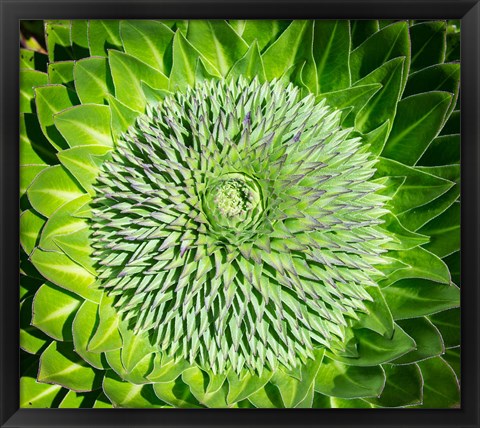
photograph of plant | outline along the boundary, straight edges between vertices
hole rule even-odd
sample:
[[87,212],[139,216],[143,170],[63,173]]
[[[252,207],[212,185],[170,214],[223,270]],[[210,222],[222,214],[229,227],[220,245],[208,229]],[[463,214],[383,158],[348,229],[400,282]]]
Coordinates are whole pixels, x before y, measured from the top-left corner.
[[22,21],[20,39],[20,321],[20,406],[28,408],[460,408],[460,152],[460,21],[312,20],[75,20],[71,21]]

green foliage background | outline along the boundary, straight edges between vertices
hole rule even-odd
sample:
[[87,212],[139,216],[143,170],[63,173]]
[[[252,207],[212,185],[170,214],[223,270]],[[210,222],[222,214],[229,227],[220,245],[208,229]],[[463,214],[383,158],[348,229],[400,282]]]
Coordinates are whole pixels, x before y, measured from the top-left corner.
[[[45,42],[35,23],[23,24],[23,46],[20,52],[21,274],[20,290],[21,340],[21,407],[313,407],[324,408],[405,407],[442,408],[459,406],[460,347],[460,216],[459,183],[460,176],[459,35],[458,22],[430,21],[120,21],[45,21]],[[144,336],[135,336],[127,329],[112,306],[112,300],[98,289],[90,252],[88,220],[93,187],[100,166],[113,149],[118,138],[150,104],[160,101],[168,94],[207,79],[234,78],[241,76],[262,81],[278,78],[290,82],[342,112],[342,125],[355,128],[353,135],[361,135],[378,161],[374,181],[386,186],[382,192],[390,197],[384,228],[394,240],[395,248],[387,254],[392,262],[385,278],[371,290],[370,314],[351,327],[351,338],[345,351],[318,349],[315,359],[297,370],[264,371],[261,376],[247,372],[239,376],[233,373],[214,374],[196,366],[161,355]]]

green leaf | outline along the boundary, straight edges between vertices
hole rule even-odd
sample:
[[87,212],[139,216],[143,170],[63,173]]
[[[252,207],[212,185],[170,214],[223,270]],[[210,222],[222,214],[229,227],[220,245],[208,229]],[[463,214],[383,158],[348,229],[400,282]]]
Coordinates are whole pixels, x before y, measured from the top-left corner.
[[227,377],[229,388],[227,398],[227,403],[230,404],[246,399],[252,394],[264,387],[264,386],[271,378],[273,374],[271,371],[263,369],[261,376],[248,372],[238,375],[231,371],[228,372]]
[[454,110],[450,115],[444,125],[439,135],[446,135],[459,134],[460,132],[460,125],[461,118],[460,111],[458,110]]
[[399,57],[405,57],[402,88],[404,86],[407,77],[410,64],[410,42],[407,23],[403,21],[386,26],[379,31],[375,33],[359,46],[351,52],[350,59],[350,68],[353,83],[366,76],[379,67],[391,59]]
[[112,408],[113,406],[109,399],[106,396],[102,391],[98,396],[93,406],[93,408]]
[[39,354],[47,347],[50,342],[50,338],[31,324],[32,316],[32,304],[33,298],[29,297],[20,302],[20,348],[25,351],[31,354]]
[[453,285],[444,285],[423,279],[409,279],[402,280],[384,289],[383,293],[386,299],[394,319],[401,319],[419,317],[436,313],[448,309],[459,307],[460,303],[460,292],[459,288]]
[[449,106],[452,100],[452,95],[445,92],[430,92],[407,97],[399,102],[397,112],[390,136],[381,155],[408,165],[415,165],[427,148],[430,143],[438,134],[442,126]]
[[103,389],[105,394],[112,403],[114,407],[129,408],[157,408],[164,407],[164,403],[159,400],[155,394],[152,385],[135,385],[124,381],[112,371],[107,371],[103,381]]
[[75,19],[71,21],[71,39],[73,54],[76,59],[84,58],[89,56],[88,27],[88,21]]
[[111,114],[108,106],[96,104],[82,104],[84,105],[75,106],[62,111],[54,116],[54,124],[71,147],[86,145],[99,145],[113,147],[113,142],[110,129]]
[[[22,197],[26,192],[29,187],[34,180],[43,170],[47,169],[47,165],[25,165],[20,167],[20,196]],[[22,209],[29,209],[28,200],[25,207],[22,204]]]
[[139,112],[143,113],[146,105],[146,100],[141,87],[141,81],[145,82],[151,86],[160,89],[167,89],[169,81],[164,74],[132,56],[121,52],[111,50],[108,57],[115,90],[116,97],[130,108]]
[[437,357],[417,363],[420,367],[424,381],[424,391],[422,408],[449,408],[454,407],[458,408],[460,404],[460,393],[458,381],[452,368],[440,357]]
[[262,55],[264,65],[267,79],[270,80],[281,77],[293,66],[304,64],[301,76],[303,81],[310,91],[317,94],[317,75],[315,62],[313,56],[313,21],[295,20],[289,26]]
[[365,300],[364,302],[367,312],[358,314],[359,318],[359,327],[369,329],[388,338],[392,337],[394,330],[394,325],[392,316],[381,290],[378,286],[364,286],[367,293],[372,297],[372,301]]
[[418,348],[394,361],[395,364],[409,364],[440,355],[444,353],[445,349],[443,340],[437,328],[425,317],[419,317],[421,318],[416,318],[401,320],[397,322],[415,341]]
[[42,232],[41,238],[38,246],[44,250],[58,251],[58,248],[54,241],[54,238],[63,235],[67,235],[88,226],[84,219],[78,218],[72,216],[77,210],[90,200],[89,195],[84,195],[64,204],[51,215],[46,224]]
[[328,396],[347,399],[354,398],[380,396],[385,384],[385,376],[384,371],[381,366],[365,367],[358,367],[350,365],[346,365],[340,362],[324,357],[315,381],[315,391],[319,392]]
[[329,408],[352,408],[356,409],[367,408],[373,408],[374,406],[367,402],[361,399],[343,399],[334,397],[330,397],[329,402]]
[[447,116],[451,113],[457,101],[459,89],[460,71],[460,63],[447,63],[445,64],[437,64],[423,69],[410,75],[403,95],[404,97],[415,94],[433,91],[442,91],[454,94],[453,98],[448,111]]
[[267,383],[264,388],[261,389],[249,396],[248,401],[252,403],[256,408],[283,408],[284,406],[279,390],[276,386],[271,383]]
[[87,392],[99,388],[101,384],[101,373],[92,368],[72,350],[71,344],[53,341],[47,348],[40,357],[40,364],[38,378],[39,382],[50,383],[60,385],[77,392]]
[[440,257],[444,257],[457,251],[460,249],[460,203],[457,202],[453,204],[441,214],[433,219],[422,227],[419,231],[422,234],[430,236],[430,242],[424,246],[424,248]]
[[35,114],[20,114],[20,165],[50,165],[58,162],[56,158],[54,150],[47,141],[43,134]]
[[115,350],[107,351],[105,354],[109,367],[125,381],[138,385],[150,383],[146,376],[147,373],[151,371],[153,363],[154,354],[150,353],[145,355],[141,355],[139,361],[131,371],[126,371],[121,358],[122,351],[120,348]]
[[71,29],[71,21],[65,20],[62,21],[58,20],[45,21],[45,33],[46,45],[48,53],[49,61],[51,63],[58,61],[74,59],[71,43],[70,35]]
[[275,371],[271,379],[271,383],[278,388],[285,408],[293,408],[298,406],[305,398],[314,385],[317,374],[322,362],[324,354],[324,349],[314,351],[315,359],[310,359],[300,367],[301,379],[299,380],[294,378],[280,369]]
[[97,104],[106,104],[107,96],[114,93],[114,87],[107,59],[103,57],[89,57],[76,62],[74,67],[75,87],[78,96],[82,104],[92,103]]
[[232,67],[228,73],[227,78],[236,78],[240,76],[243,76],[248,79],[251,80],[256,77],[262,82],[266,81],[266,77],[262,59],[258,45],[258,44],[255,40],[247,51],[244,56],[237,61]]
[[200,404],[210,408],[226,408],[227,406],[225,390],[228,390],[228,386],[225,382],[226,378],[224,374],[215,375],[211,373],[208,374],[197,367],[193,366],[182,373],[182,379],[189,387],[191,392],[196,398]]
[[20,70],[25,69],[37,70],[42,72],[46,72],[47,70],[48,56],[42,53],[36,51],[20,48]]
[[451,32],[447,31],[447,35],[446,40],[447,44],[445,56],[445,62],[454,61],[460,61],[460,31],[456,32]]
[[[135,123],[135,121],[139,114],[137,111],[133,110],[123,103],[112,96],[108,96],[108,103],[110,107],[111,113],[111,127],[113,136],[116,138],[120,137],[131,126]],[[145,88],[146,84],[142,82],[142,90],[145,94]],[[145,95],[148,101],[151,102],[146,93]]]
[[397,217],[393,213],[388,213],[381,218],[384,220],[383,227],[386,231],[390,232],[389,236],[393,241],[389,242],[388,247],[393,250],[408,250],[427,243],[429,242],[429,237],[418,233],[412,232],[404,227],[399,221]]
[[62,392],[62,387],[58,385],[51,385],[37,382],[35,378],[31,377],[24,376],[20,378],[19,391],[20,389],[20,408],[51,408]]
[[350,107],[342,124],[345,126],[353,126],[354,122],[354,118],[360,109],[367,104],[374,94],[381,88],[381,84],[370,84],[368,85],[357,86],[332,92],[323,93],[317,96],[316,100],[319,101],[323,99],[326,99],[326,104],[337,109],[347,109]]
[[255,40],[257,41],[260,51],[264,51],[272,42],[276,40],[281,33],[289,26],[291,21],[285,20],[247,20],[243,22],[243,26],[241,34],[239,33],[244,40],[251,46]]
[[440,258],[421,247],[417,247],[404,251],[395,251],[389,253],[389,257],[392,257],[400,261],[408,267],[397,271],[380,282],[382,287],[386,287],[402,279],[411,278],[420,278],[427,279],[446,284],[450,284],[451,280],[450,274],[447,266]]
[[39,289],[35,295],[33,302],[33,311],[32,324],[52,338],[57,340],[66,341],[72,341],[72,324],[76,311],[81,304],[81,300],[74,294],[61,289],[50,284],[44,284]]
[[46,251],[36,248],[33,252],[30,259],[38,271],[49,281],[88,300],[95,302],[100,302],[101,291],[96,288],[95,283],[95,277],[86,270],[74,262],[62,253]]
[[173,45],[173,59],[172,70],[169,79],[168,91],[169,90],[173,92],[177,90],[183,91],[188,86],[193,87],[196,80],[196,72],[198,60],[203,59],[202,63],[206,68],[206,70],[209,74],[220,77],[219,73],[183,35],[180,31],[175,33]]
[[88,342],[87,349],[90,352],[94,352],[99,353],[121,348],[122,344],[122,339],[118,330],[119,322],[119,317],[113,305],[113,297],[108,297],[106,293],[103,293],[101,299],[99,309],[99,322],[95,329],[95,333]]
[[119,28],[119,20],[89,20],[88,23],[89,47],[91,56],[100,56],[107,57],[109,49],[123,50],[122,45]]
[[120,22],[120,33],[125,52],[142,61],[166,75],[170,73],[172,62],[172,47],[174,32],[162,22],[147,20],[125,20]]
[[148,374],[147,377],[150,381],[154,382],[165,383],[173,382],[176,378],[180,376],[182,372],[192,365],[185,360],[181,359],[174,360],[176,359],[164,355],[162,356],[158,354],[155,358],[154,363],[154,367],[151,373]]
[[374,34],[379,31],[379,24],[378,20],[350,20],[351,30],[352,48],[355,49],[360,45],[367,39]]
[[417,164],[424,166],[449,165],[452,164],[460,164],[460,153],[461,143],[459,134],[454,134],[452,135],[441,135],[434,139]]
[[73,69],[74,67],[74,61],[60,61],[62,62],[49,63],[48,68],[49,84],[61,84],[74,91],[75,90],[74,83]]
[[154,391],[157,397],[164,402],[174,407],[181,408],[197,408],[202,407],[200,404],[190,391],[189,387],[183,382],[181,378],[177,378],[174,382],[162,383],[154,383],[153,386]]
[[373,156],[378,157],[382,151],[386,142],[390,128],[390,121],[385,121],[382,125],[366,134],[363,135],[363,139],[365,143],[370,145],[370,152]]
[[437,327],[440,332],[444,342],[446,348],[452,348],[460,346],[460,336],[461,316],[460,307],[437,313],[429,316],[430,321]]
[[47,217],[51,216],[53,212],[64,204],[83,195],[83,191],[64,169],[61,165],[58,165],[47,168],[38,175],[29,187],[27,194],[32,207],[41,214]]
[[70,390],[66,395],[61,402],[58,407],[61,408],[92,408],[97,394],[95,393],[80,393]]
[[36,109],[40,126],[45,136],[56,149],[64,149],[68,147],[67,143],[54,125],[53,115],[57,113],[76,104],[77,104],[76,94],[65,87],[61,85],[49,85],[47,86],[39,87],[35,89],[35,95]]
[[70,149],[64,150],[58,154],[58,158],[64,167],[74,176],[86,192],[87,191],[92,197],[95,193],[93,186],[96,180],[102,163],[109,158],[112,147],[97,145],[92,146],[78,146]]
[[429,21],[416,24],[410,27],[411,49],[411,72],[439,63],[443,63],[445,59],[446,43],[446,21]]
[[97,304],[89,301],[84,301],[78,310],[73,321],[72,328],[74,351],[78,354],[93,367],[100,369],[104,368],[104,358],[101,354],[88,351],[87,346],[93,335],[97,327],[99,321]]
[[349,60],[351,44],[350,39],[350,28],[348,20],[318,20],[314,22],[313,41],[313,55],[315,60],[317,71],[318,93],[334,91],[350,87],[350,75]]
[[45,85],[48,83],[48,78],[47,74],[39,71],[27,69],[21,69],[20,72],[19,85],[20,83],[20,97],[19,101],[20,105],[20,113],[31,113],[35,111],[34,94],[34,87]]
[[27,254],[31,253],[37,244],[37,241],[41,230],[45,222],[44,218],[43,218],[32,210],[26,210],[21,214],[20,219],[20,243],[22,247]]
[[460,273],[461,269],[460,256],[460,251],[458,251],[448,256],[443,259],[449,268],[451,274],[452,280],[454,283],[460,286],[461,284],[461,278]]
[[460,347],[456,347],[458,348],[451,349],[447,349],[445,354],[443,358],[449,365],[454,371],[458,380],[460,380],[461,376],[461,361],[460,356],[461,352]]
[[247,52],[248,46],[245,42],[233,29],[228,23],[222,20],[191,20],[188,27],[187,40],[219,71],[222,76],[225,76],[233,65]]
[[[123,323],[120,327],[121,336],[123,345],[121,347],[121,356],[122,364],[127,373],[131,372],[142,359],[146,355],[153,353],[156,349],[150,344],[149,335],[144,333],[144,334],[134,332]],[[104,309],[108,304],[106,299],[103,305],[104,300],[102,298],[102,304],[100,308],[101,317]],[[113,313],[113,311],[108,307],[108,313]]]
[[417,168],[409,167],[398,162],[383,158],[380,158],[375,166],[377,170],[373,178],[386,177],[407,177],[404,182],[387,205],[390,206],[392,212],[397,215],[400,222],[407,228],[411,230],[416,230],[419,226],[415,228],[410,227],[411,223],[404,221],[402,214],[415,208],[423,206],[435,200],[454,186],[454,183],[434,175],[422,171]]
[[355,118],[355,126],[360,132],[367,133],[375,129],[385,122],[392,123],[395,117],[397,102],[401,93],[403,71],[404,69],[405,57],[401,57],[390,60],[357,82],[356,85],[381,84],[382,88],[364,105]]
[[359,356],[357,358],[341,357],[329,352],[325,354],[330,358],[349,365],[360,366],[374,366],[391,361],[411,351],[416,346],[414,340],[409,336],[396,324],[391,339],[367,329],[355,330],[354,333],[358,343],[358,352]]
[[382,407],[401,407],[422,404],[423,390],[422,392],[423,382],[422,375],[418,365],[414,364],[402,366],[388,364],[383,366],[386,376],[386,381],[384,390],[378,398],[368,398],[365,400],[374,405]]

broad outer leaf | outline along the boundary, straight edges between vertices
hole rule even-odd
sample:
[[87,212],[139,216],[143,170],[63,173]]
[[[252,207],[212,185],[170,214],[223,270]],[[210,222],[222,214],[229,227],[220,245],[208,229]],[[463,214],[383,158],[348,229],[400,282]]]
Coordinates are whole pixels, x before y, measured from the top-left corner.
[[55,125],[71,147],[86,145],[99,145],[113,147],[113,142],[110,129],[111,114],[109,106],[97,104],[83,104],[62,111],[54,116],[54,121]]
[[88,343],[87,348],[88,352],[94,352],[98,353],[112,350],[120,348],[122,345],[122,340],[118,330],[119,320],[119,316],[113,306],[113,297],[108,297],[106,293],[102,293],[99,309],[99,325],[94,329],[95,333]]
[[62,341],[72,341],[72,324],[75,314],[82,301],[74,294],[50,284],[43,284],[34,296],[33,307],[32,325],[33,325],[54,339]]
[[350,40],[350,29],[348,20],[318,20],[314,22],[313,41],[313,55],[315,59],[317,71],[318,91],[320,93],[334,91],[350,87],[350,70],[349,66]]
[[350,22],[351,28],[352,49],[354,49],[364,42],[368,38],[378,31],[379,31],[379,24],[378,20],[354,20]]
[[415,165],[427,148],[430,143],[438,134],[443,125],[446,114],[452,100],[452,95],[448,93],[438,91],[414,95],[406,98],[399,102],[391,133],[383,151],[381,156],[401,162],[408,165]]
[[403,78],[404,86],[408,73],[410,62],[410,40],[408,32],[408,23],[403,21],[386,26],[367,39],[351,53],[350,60],[350,67],[353,83],[364,77],[391,59],[399,57],[405,57]]
[[103,57],[91,57],[77,61],[74,66],[75,88],[78,96],[82,104],[90,103],[99,104],[106,104],[107,95],[114,93],[114,87],[107,59]]
[[250,80],[256,77],[262,82],[266,81],[266,77],[262,59],[256,40],[249,48],[245,55],[236,62],[232,67],[228,73],[227,78],[236,78],[242,76]]
[[51,408],[54,402],[61,392],[63,388],[59,385],[53,385],[37,382],[34,377],[23,376],[20,380],[19,391],[20,389],[20,408]]
[[444,342],[446,348],[459,347],[461,338],[460,334],[461,316],[461,308],[454,308],[429,316],[430,321],[437,327],[440,332]]
[[57,165],[48,168],[41,172],[35,179],[27,191],[28,198],[33,208],[41,214],[47,217],[51,216],[53,212],[64,204],[83,195],[84,194],[82,190],[66,170],[61,165]]
[[382,88],[366,103],[355,118],[355,126],[360,132],[367,133],[372,131],[388,120],[391,125],[395,117],[397,103],[401,93],[402,85],[402,79],[405,61],[405,57],[398,57],[387,62],[356,83],[356,85],[381,84]]
[[53,341],[40,357],[40,366],[38,376],[38,380],[45,383],[50,383],[60,385],[77,392],[84,392],[99,388],[101,383],[101,378],[100,373],[91,367],[71,349],[71,345],[67,343]]
[[34,87],[39,86],[46,85],[48,82],[48,78],[47,74],[39,71],[27,69],[20,69],[20,100],[19,98],[20,105],[20,113],[29,113],[34,112],[35,108],[34,99]]
[[103,389],[105,394],[115,407],[130,408],[154,408],[165,407],[165,405],[158,399],[153,390],[152,385],[136,385],[124,381],[112,371],[107,371],[103,381]]
[[142,90],[141,83],[143,81],[155,88],[168,88],[168,78],[161,72],[130,55],[116,51],[111,50],[109,53],[109,63],[114,84],[116,97],[130,108],[139,112],[143,113],[146,105],[146,100]]
[[65,86],[69,89],[73,91],[75,90],[74,83],[74,74],[73,76],[74,61],[62,61],[49,64],[48,67],[49,84],[61,84]]
[[227,398],[227,402],[231,404],[245,399],[263,387],[271,378],[273,374],[272,372],[264,369],[261,376],[247,372],[240,376],[231,371],[227,374],[227,378],[229,387]]
[[54,125],[54,115],[63,110],[77,104],[76,94],[62,85],[49,85],[35,88],[35,97],[36,109],[40,126],[45,136],[56,149],[64,149],[68,147],[67,143]]
[[64,254],[58,252],[44,251],[38,248],[33,251],[30,259],[38,271],[48,280],[59,286],[80,296],[86,299],[96,302],[100,301],[101,292],[95,287],[95,277],[82,267],[74,262]]
[[365,300],[364,302],[367,312],[358,314],[359,318],[359,327],[366,328],[390,338],[394,332],[394,324],[392,316],[381,290],[379,286],[366,286],[365,288],[368,294],[372,297],[372,301]]
[[222,76],[225,76],[233,65],[247,52],[248,46],[245,42],[233,29],[228,23],[222,20],[191,20],[188,27],[187,40],[219,71]]
[[423,381],[421,372],[417,364],[401,366],[391,364],[387,364],[383,366],[386,376],[386,383],[381,395],[377,398],[367,398],[366,401],[377,406],[384,407],[399,407],[417,405],[422,403],[422,393]]
[[379,396],[385,385],[385,376],[384,371],[380,365],[371,367],[358,367],[344,364],[326,357],[325,357],[318,372],[315,382],[315,391],[329,396],[348,399],[353,398]]
[[445,58],[446,42],[446,21],[429,21],[427,22],[422,22],[414,25],[410,28],[411,48],[412,52],[411,63],[411,69],[414,71],[424,68],[428,66],[444,62]]
[[440,257],[444,257],[457,251],[460,250],[460,202],[456,202],[449,207],[449,208],[419,229],[420,233],[430,236],[430,242],[423,247]]
[[120,32],[125,52],[139,59],[145,63],[167,75],[169,74],[171,68],[172,58],[171,47],[173,40],[174,32],[162,22],[150,20],[125,20],[120,22]]
[[424,279],[404,279],[384,289],[383,293],[392,312],[394,319],[403,319],[430,315],[448,309],[460,306],[460,289],[454,285],[446,285],[437,283]]
[[423,404],[422,408],[444,408],[457,407],[460,400],[460,393],[458,381],[454,371],[440,356],[417,363],[420,367],[424,381],[424,387]]
[[104,368],[103,358],[101,354],[88,351],[87,346],[93,334],[98,323],[98,304],[88,301],[84,301],[80,308],[78,309],[73,322],[72,328],[74,348],[76,353],[80,355],[87,362],[94,367],[100,369]]
[[358,352],[359,356],[355,358],[340,357],[330,352],[326,354],[328,357],[346,364],[357,366],[374,366],[391,361],[411,351],[416,346],[414,340],[409,336],[397,325],[395,325],[394,333],[390,339],[386,337],[367,329],[360,329],[355,331],[355,337],[358,343]]
[[198,408],[202,406],[190,391],[189,387],[183,382],[181,378],[177,378],[174,382],[160,383],[154,383],[153,386],[154,391],[157,397],[164,402],[174,407],[187,408]]
[[44,218],[32,210],[26,210],[21,214],[20,219],[20,243],[24,251],[29,254],[33,251],[37,243],[41,230],[45,223]]
[[108,50],[113,49],[118,49],[122,52],[122,44],[121,40],[118,20],[89,20],[88,23],[89,47],[91,56],[101,56],[105,57],[108,56]]
[[58,407],[61,408],[92,408],[96,398],[94,393],[80,393],[70,390],[68,392],[61,402]]
[[258,43],[259,48],[262,52],[274,41],[275,41],[282,32],[290,25],[290,21],[286,20],[246,20],[243,26],[243,30],[240,35],[250,46],[256,39]]
[[418,233],[412,232],[404,227],[399,221],[397,217],[393,213],[389,213],[382,217],[384,221],[383,226],[388,232],[391,232],[390,236],[392,240],[388,245],[389,249],[398,250],[408,250],[427,243],[429,242],[429,237]]
[[445,349],[443,340],[437,328],[425,317],[400,320],[397,322],[415,341],[417,345],[417,349],[405,355],[394,361],[395,364],[409,364],[440,355],[444,353]]
[[460,134],[453,134],[451,135],[440,135],[433,140],[417,164],[424,166],[434,166],[441,165],[460,164],[460,151],[461,147]]
[[31,325],[32,315],[32,304],[33,298],[30,296],[21,301],[20,306],[20,333],[19,337],[21,349],[31,354],[39,354],[46,348],[51,341],[49,337],[35,327]]

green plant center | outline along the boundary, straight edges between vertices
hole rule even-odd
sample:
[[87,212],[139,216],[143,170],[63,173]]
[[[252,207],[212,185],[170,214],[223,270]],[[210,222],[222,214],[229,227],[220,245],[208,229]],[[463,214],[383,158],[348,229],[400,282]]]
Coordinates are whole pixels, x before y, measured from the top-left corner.
[[216,194],[214,198],[215,203],[218,210],[222,215],[228,218],[231,218],[239,216],[243,216],[252,208],[252,200],[253,198],[251,192],[243,181],[236,179],[229,179],[221,182],[216,189]]

